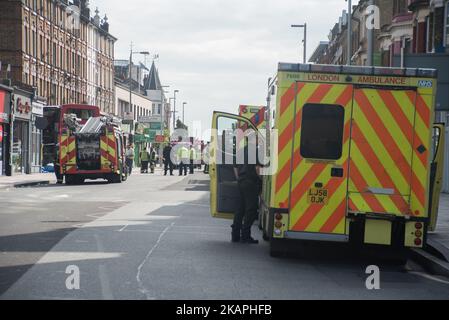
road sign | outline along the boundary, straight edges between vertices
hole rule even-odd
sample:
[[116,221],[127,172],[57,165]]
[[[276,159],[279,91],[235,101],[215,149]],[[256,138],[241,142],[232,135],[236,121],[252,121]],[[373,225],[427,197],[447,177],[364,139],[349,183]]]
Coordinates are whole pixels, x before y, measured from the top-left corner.
[[138,118],[138,122],[143,123],[150,123],[152,120],[152,116],[139,116]]
[[165,137],[162,135],[157,135],[155,139],[155,142],[160,143],[166,142],[165,141]]
[[161,129],[161,123],[159,122],[150,122],[149,125],[150,125],[150,129],[152,130],[156,130],[160,131]]

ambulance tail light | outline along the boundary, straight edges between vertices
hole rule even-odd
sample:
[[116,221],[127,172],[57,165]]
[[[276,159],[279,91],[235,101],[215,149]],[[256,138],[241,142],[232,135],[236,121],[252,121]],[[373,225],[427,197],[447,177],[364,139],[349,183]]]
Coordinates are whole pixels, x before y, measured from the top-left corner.
[[419,248],[423,246],[425,233],[425,226],[423,222],[416,222],[410,221],[412,222],[407,222],[405,228],[405,234],[404,243],[406,247],[415,247]]
[[278,238],[283,238],[288,226],[288,217],[289,217],[287,212],[276,212],[275,214],[274,212],[273,231],[273,237]]

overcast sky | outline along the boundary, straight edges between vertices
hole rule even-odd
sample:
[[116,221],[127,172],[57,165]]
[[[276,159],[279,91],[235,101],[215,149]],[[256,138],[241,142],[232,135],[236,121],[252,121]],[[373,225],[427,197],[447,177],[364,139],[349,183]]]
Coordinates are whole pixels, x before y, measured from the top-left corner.
[[99,8],[101,18],[106,13],[109,19],[111,33],[119,39],[115,46],[115,59],[128,59],[131,40],[136,51],[146,50],[160,55],[157,64],[163,85],[171,85],[169,96],[173,96],[173,89],[178,89],[177,110],[186,100],[186,123],[191,126],[193,120],[200,120],[204,129],[209,128],[212,111],[217,110],[236,113],[239,104],[265,105],[268,77],[275,75],[278,62],[298,62],[302,57],[302,48],[300,44],[302,37],[302,29],[291,29],[290,24],[308,23],[308,56],[310,56],[320,40],[326,40],[330,30],[348,4],[343,0],[148,0],[91,0],[91,9]]

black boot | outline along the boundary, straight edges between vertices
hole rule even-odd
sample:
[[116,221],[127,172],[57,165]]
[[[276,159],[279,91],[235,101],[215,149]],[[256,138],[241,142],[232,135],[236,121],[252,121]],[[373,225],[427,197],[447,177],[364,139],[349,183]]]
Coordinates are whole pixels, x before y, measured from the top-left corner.
[[232,241],[233,243],[237,243],[240,242],[241,238],[240,229],[234,228],[234,225],[231,226],[232,230],[231,237],[232,237]]
[[241,243],[248,244],[258,244],[259,242],[259,241],[251,237],[247,238],[243,238],[241,239]]

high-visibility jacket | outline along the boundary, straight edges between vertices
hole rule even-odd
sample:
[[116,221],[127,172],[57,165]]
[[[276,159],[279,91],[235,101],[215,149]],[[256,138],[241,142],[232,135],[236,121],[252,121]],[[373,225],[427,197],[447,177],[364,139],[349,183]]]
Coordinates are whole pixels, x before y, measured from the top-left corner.
[[188,159],[189,157],[189,151],[186,146],[182,146],[178,149],[177,154],[178,158],[183,159]]
[[190,148],[190,160],[195,160],[196,158],[196,150],[192,148],[191,150]]
[[140,160],[143,161],[149,161],[149,154],[147,150],[142,150],[140,154]]

